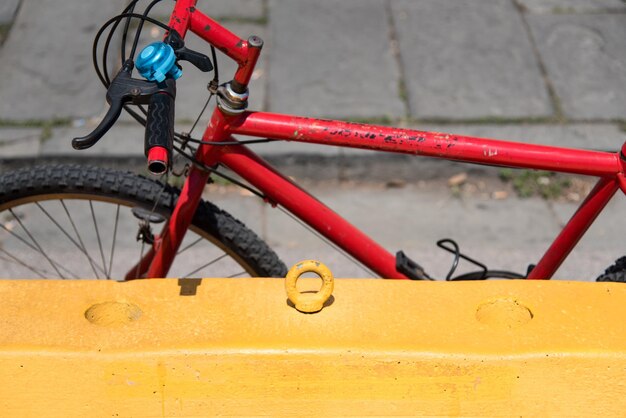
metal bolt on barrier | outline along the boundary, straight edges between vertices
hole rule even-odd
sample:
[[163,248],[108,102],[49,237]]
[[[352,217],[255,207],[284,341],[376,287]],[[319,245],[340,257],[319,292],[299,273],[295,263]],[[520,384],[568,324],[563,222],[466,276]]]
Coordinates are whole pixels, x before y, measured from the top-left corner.
[[[295,264],[289,271],[285,280],[285,289],[288,297],[298,311],[306,313],[313,313],[318,312],[324,308],[325,304],[331,297],[334,287],[334,281],[333,276],[328,267],[318,261],[312,260],[308,260]],[[322,279],[322,287],[316,292],[300,292],[297,288],[297,280],[304,274],[310,272],[317,274]]]

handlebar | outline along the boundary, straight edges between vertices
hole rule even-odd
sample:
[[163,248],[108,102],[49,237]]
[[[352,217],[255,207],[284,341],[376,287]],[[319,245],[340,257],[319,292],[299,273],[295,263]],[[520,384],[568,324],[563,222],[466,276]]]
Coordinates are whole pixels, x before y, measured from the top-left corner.
[[148,108],[147,121],[145,129],[145,141],[144,146],[148,164],[148,169],[152,174],[157,175],[163,174],[169,169],[173,145],[175,104],[174,97],[167,92],[163,91],[152,95]]
[[[170,30],[163,42],[155,42],[145,47],[140,53],[135,63],[131,57],[124,62],[120,70],[108,86],[106,97],[110,107],[106,115],[96,128],[86,136],[72,139],[72,146],[78,150],[86,149],[96,144],[114,124],[127,104],[149,105],[147,114],[144,149],[148,162],[148,169],[152,174],[159,175],[168,171],[172,155],[174,131],[174,113],[176,90],[176,80],[183,73],[177,61],[188,61],[203,72],[211,71],[214,67],[209,58],[203,54],[186,48],[183,38],[174,30]],[[134,66],[146,80],[131,78]],[[140,117],[135,117],[138,121],[143,122]]]
[[176,80],[169,78],[161,82],[135,79],[131,77],[132,63],[126,63],[110,84],[106,97],[110,107],[100,124],[89,135],[72,139],[72,146],[76,149],[80,150],[88,148],[96,144],[113,125],[118,119],[125,104],[149,105],[147,117],[145,140],[145,153],[148,158],[148,168],[152,174],[161,174],[169,169],[173,145],[174,125],[174,101],[176,94]]

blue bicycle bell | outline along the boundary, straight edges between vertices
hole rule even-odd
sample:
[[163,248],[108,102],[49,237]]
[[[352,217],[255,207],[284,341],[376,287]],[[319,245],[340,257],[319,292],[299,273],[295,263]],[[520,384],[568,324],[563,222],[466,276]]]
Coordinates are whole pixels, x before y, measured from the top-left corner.
[[137,69],[141,75],[149,81],[155,81],[160,82],[164,81],[167,77],[177,79],[182,75],[182,70],[175,64],[176,58],[173,48],[168,44],[161,42],[155,42],[142,49],[135,63]]

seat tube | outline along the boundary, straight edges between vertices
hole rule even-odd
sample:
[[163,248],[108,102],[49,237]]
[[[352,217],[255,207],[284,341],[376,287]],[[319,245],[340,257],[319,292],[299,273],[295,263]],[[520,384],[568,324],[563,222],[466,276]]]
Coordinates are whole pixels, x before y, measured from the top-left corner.
[[611,177],[606,177],[600,179],[584,201],[535,267],[530,272],[527,277],[529,279],[550,279],[584,234],[611,199],[619,188],[619,184],[618,179]]

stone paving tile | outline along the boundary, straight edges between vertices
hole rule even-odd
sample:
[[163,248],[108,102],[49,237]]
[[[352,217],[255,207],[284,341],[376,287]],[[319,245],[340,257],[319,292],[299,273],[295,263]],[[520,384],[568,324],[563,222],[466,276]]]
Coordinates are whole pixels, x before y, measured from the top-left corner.
[[3,0],[0,4],[0,25],[6,25],[11,24],[14,18],[20,4],[20,0]]
[[405,112],[404,105],[399,96],[399,72],[390,45],[388,18],[383,1],[377,0],[271,0],[269,4],[269,42],[272,46],[269,74],[270,111],[314,116],[357,117],[403,116]]
[[91,54],[93,38],[100,25],[122,8],[124,1],[118,0],[104,2],[93,0],[72,0],[72,6],[59,7],[58,2],[51,0],[46,1],[24,0],[11,31],[11,35],[0,50],[0,61],[2,65],[2,76],[0,80],[0,118],[16,120],[85,117],[101,112],[105,104],[103,90],[93,70]]
[[209,0],[211,1],[202,0],[197,3],[197,7],[199,10],[215,19],[219,19],[225,17],[235,19],[262,19],[264,16],[263,0]]
[[621,0],[518,0],[521,5],[529,12],[534,13],[583,13],[609,11],[626,11],[626,3]]
[[520,16],[513,4],[507,0],[426,0],[422,1],[399,0],[391,2],[396,24],[412,115],[419,118],[447,118],[451,119],[501,117],[539,117],[551,115],[553,111],[537,61]]
[[596,14],[592,15],[527,15],[539,50],[566,116],[573,118],[587,119],[592,118],[606,119],[626,117],[626,14]]
[[42,134],[42,129],[34,128],[2,128],[0,131],[0,159],[20,157],[30,157],[39,155],[41,138]]

